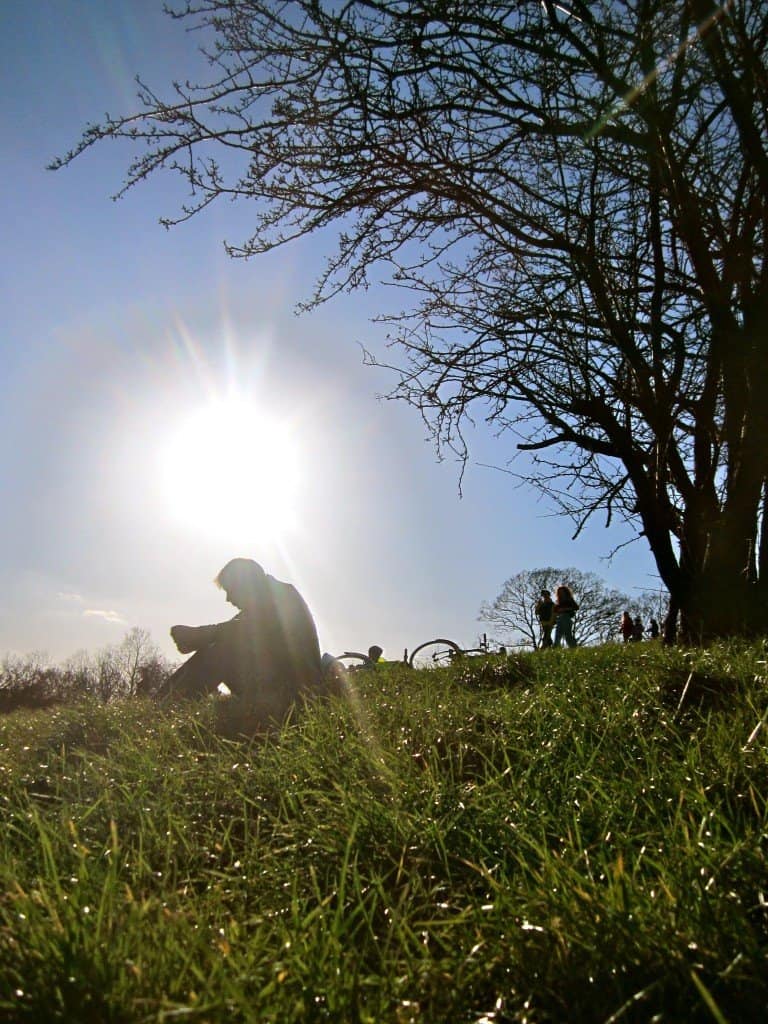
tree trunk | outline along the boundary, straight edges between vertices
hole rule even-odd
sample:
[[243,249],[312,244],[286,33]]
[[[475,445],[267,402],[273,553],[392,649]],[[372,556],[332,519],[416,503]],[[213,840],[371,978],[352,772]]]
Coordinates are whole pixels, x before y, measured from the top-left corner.
[[695,644],[706,643],[718,638],[737,636],[753,636],[766,632],[764,605],[767,587],[766,582],[754,579],[754,555],[755,531],[745,537],[744,517],[723,515],[715,527],[707,530],[704,562],[687,566],[683,574],[678,598],[681,612],[680,637],[684,642]]
[[[673,644],[676,639],[692,645],[705,644],[722,637],[766,635],[767,629],[764,610],[768,593],[768,574],[755,572],[755,549],[758,539],[758,510],[751,499],[737,503],[732,499],[727,510],[714,517],[711,504],[688,502],[678,558],[670,559],[669,547],[663,542],[663,530],[646,532],[660,574],[670,593],[670,608],[665,624],[664,641]],[[764,526],[761,522],[759,569],[765,566]]]
[[681,619],[679,637],[684,642],[694,644],[705,644],[715,639],[736,636],[747,637],[765,634],[766,628],[764,608],[768,590],[764,585],[747,581],[740,575],[706,571],[692,579],[688,591],[680,601]]

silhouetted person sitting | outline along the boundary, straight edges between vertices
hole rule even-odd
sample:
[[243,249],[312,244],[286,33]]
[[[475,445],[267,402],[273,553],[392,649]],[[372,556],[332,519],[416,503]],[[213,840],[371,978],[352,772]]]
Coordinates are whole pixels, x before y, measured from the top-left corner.
[[321,658],[316,627],[307,605],[295,587],[266,574],[261,566],[251,559],[236,558],[226,564],[214,581],[224,592],[227,600],[241,611],[234,618],[222,623],[197,627],[174,625],[170,634],[181,654],[196,652],[166,681],[158,696],[201,697],[214,691],[223,682],[256,722],[263,724],[284,719],[297,700],[306,695],[321,692]]

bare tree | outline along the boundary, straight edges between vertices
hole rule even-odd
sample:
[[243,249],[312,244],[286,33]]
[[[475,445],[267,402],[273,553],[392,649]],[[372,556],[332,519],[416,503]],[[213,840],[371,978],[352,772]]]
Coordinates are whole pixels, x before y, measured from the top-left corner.
[[202,30],[212,71],[207,85],[176,84],[169,100],[141,85],[139,112],[89,126],[77,148],[52,166],[60,166],[103,138],[128,138],[142,148],[127,173],[126,188],[162,169],[178,172],[189,186],[190,200],[169,223],[192,217],[219,198],[246,199],[254,220],[250,235],[228,249],[245,258],[335,224],[339,242],[306,307],[367,283],[372,273],[393,281],[412,297],[412,306],[392,320],[392,367],[400,376],[392,394],[420,408],[438,446],[467,455],[461,426],[477,414],[533,455],[529,478],[581,527],[594,512],[624,519],[646,538],[688,640],[761,630],[768,582],[767,472],[768,288],[768,5],[758,0],[517,0],[513,2],[362,0],[341,4],[312,0],[191,0],[176,14]]
[[570,587],[580,608],[575,621],[575,634],[580,645],[603,643],[615,637],[622,610],[633,605],[631,599],[621,592],[610,588],[596,574],[572,568],[544,568],[522,571],[506,580],[498,596],[490,603],[485,603],[481,606],[479,619],[492,624],[498,632],[494,639],[504,644],[538,647],[540,639],[540,628],[535,613],[535,606],[543,589],[549,590],[554,598],[556,587],[562,583]]
[[80,649],[66,659],[62,667],[62,674],[68,685],[70,692],[77,695],[92,694],[96,692],[98,675],[96,663],[86,649]]
[[135,696],[140,692],[143,667],[149,662],[157,659],[159,652],[148,631],[134,626],[125,635],[116,651],[117,659],[121,672],[123,689],[126,695]]
[[80,678],[85,680],[88,690],[101,700],[106,702],[115,698],[145,695],[154,692],[170,671],[170,666],[160,653],[147,630],[133,626],[125,635],[119,644],[110,645],[98,651],[91,660],[88,655],[79,654],[74,665]]

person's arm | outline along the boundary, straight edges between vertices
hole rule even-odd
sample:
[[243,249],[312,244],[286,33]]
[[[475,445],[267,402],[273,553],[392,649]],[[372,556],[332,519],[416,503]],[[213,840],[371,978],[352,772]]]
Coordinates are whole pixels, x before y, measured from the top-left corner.
[[170,634],[179,652],[185,654],[197,651],[215,642],[220,626],[225,624],[213,624],[195,627],[183,625],[175,625],[171,627]]

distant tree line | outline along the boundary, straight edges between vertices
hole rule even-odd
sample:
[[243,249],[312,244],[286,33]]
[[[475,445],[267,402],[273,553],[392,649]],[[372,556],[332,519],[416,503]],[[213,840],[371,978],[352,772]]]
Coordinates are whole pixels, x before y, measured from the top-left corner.
[[51,666],[42,654],[6,655],[0,663],[0,713],[7,713],[18,708],[46,707],[87,696],[106,702],[119,698],[151,695],[174,667],[160,653],[147,630],[132,627],[118,644],[108,646],[92,655],[84,651],[78,652],[59,666]]

